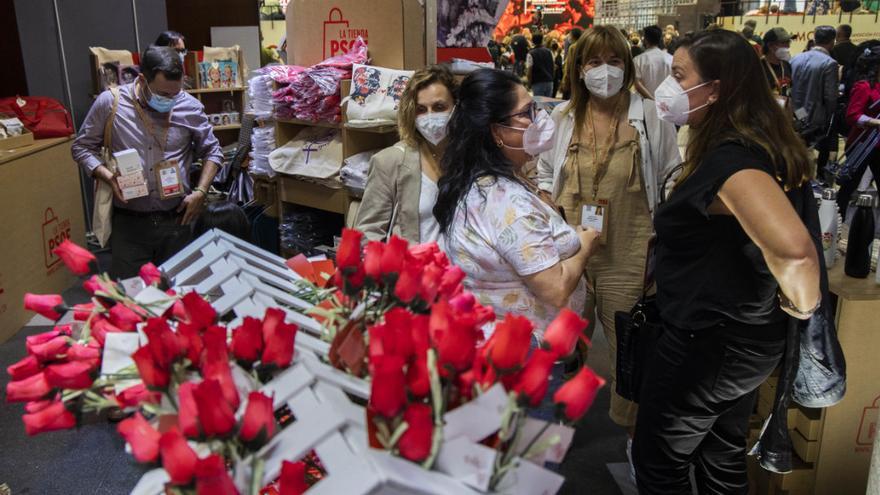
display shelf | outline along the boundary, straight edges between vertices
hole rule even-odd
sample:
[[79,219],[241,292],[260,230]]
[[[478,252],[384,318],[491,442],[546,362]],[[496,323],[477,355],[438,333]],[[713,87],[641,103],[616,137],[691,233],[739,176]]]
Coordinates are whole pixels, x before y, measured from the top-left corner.
[[217,131],[234,130],[239,129],[241,128],[241,124],[227,124],[229,125],[224,125],[212,126],[212,130]]
[[197,88],[184,90],[187,92],[193,94],[210,93],[235,92],[239,92],[246,91],[247,87],[237,87],[233,88]]
[[311,121],[295,119],[276,119],[276,122],[280,124],[288,124],[301,126],[314,127],[318,127],[340,129],[343,127],[341,123],[336,123],[320,121]]
[[377,126],[367,127],[363,127],[353,126],[348,123],[344,124],[344,129],[350,132],[359,132],[377,134],[382,134],[397,133],[397,124],[388,124]]

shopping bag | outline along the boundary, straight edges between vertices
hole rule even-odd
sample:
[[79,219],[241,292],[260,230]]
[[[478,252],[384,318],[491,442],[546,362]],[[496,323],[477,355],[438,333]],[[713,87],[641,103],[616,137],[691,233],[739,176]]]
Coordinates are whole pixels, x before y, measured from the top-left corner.
[[70,239],[70,222],[68,221],[61,223],[51,207],[45,210],[44,215],[44,221],[42,229],[45,263],[46,269],[57,263],[61,259],[52,251],[57,247],[66,239]]
[[297,176],[318,181],[333,179],[338,183],[338,173],[342,165],[342,147],[341,134],[339,130],[316,127],[310,127],[303,130],[293,139],[284,145],[269,154],[269,163],[273,170],[279,173]]
[[324,22],[324,29],[323,34],[324,42],[323,59],[325,59],[339,55],[348,51],[348,44],[354,40],[349,40],[345,31],[349,26],[349,22],[343,18],[343,14],[338,7],[333,7],[328,14],[328,20]]
[[0,99],[0,114],[5,114],[17,117],[27,129],[33,133],[35,139],[39,139],[59,137],[68,137],[74,133],[72,120],[68,111],[61,103],[51,97],[33,96],[14,96]]
[[[101,247],[106,247],[112,230],[112,211],[114,194],[111,185],[95,178],[94,205],[92,219],[92,231]],[[112,138],[112,127],[118,107],[119,95],[119,88],[114,88],[110,90],[114,98],[113,106],[105,124],[102,157],[105,165],[111,172],[116,173],[116,163],[111,150]]]
[[356,125],[363,125],[367,123],[374,125],[389,123],[396,123],[398,109],[401,97],[414,71],[405,71],[357,64],[353,64],[351,91],[347,99],[346,114],[348,123]]

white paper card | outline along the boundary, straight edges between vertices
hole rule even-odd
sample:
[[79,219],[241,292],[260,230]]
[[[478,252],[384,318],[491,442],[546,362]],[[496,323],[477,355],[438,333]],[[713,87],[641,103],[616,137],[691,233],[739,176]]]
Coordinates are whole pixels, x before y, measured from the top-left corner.
[[516,467],[507,473],[501,480],[497,489],[497,493],[507,495],[555,495],[564,483],[564,477],[520,458],[513,461],[518,463]]
[[143,280],[139,276],[121,280],[120,282],[126,294],[130,297],[134,298],[142,291],[147,287]]
[[535,438],[548,422],[531,418],[528,418],[523,426],[522,434],[519,441],[514,447],[517,453],[521,455],[525,455],[524,449],[531,443],[538,445],[556,436],[559,436],[559,441],[545,450],[527,458],[531,461],[541,465],[545,462],[561,463],[573,439],[574,431],[573,429],[564,425],[556,423],[552,424],[541,434],[540,438],[536,439]]
[[142,290],[134,297],[135,301],[144,306],[155,314],[159,315],[163,314],[166,310],[174,304],[175,299],[156,287],[151,286]]
[[105,337],[105,342],[102,362],[101,373],[103,375],[119,373],[121,370],[134,365],[131,355],[140,347],[139,338],[138,334],[133,332],[108,332]]
[[508,402],[508,397],[501,384],[497,384],[476,399],[449,412],[444,415],[444,438],[453,439],[461,436],[476,442],[480,441],[497,431],[500,427],[503,414]]
[[482,491],[487,491],[491,478],[497,451],[483,445],[475,443],[464,437],[459,437],[443,443],[435,465],[436,469],[470,486]]

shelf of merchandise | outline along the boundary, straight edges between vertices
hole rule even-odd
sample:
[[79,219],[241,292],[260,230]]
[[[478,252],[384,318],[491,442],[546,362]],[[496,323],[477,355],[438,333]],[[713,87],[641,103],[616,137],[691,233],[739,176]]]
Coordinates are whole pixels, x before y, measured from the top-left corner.
[[241,124],[230,124],[226,125],[218,125],[212,126],[212,130],[217,131],[237,130],[241,128]]
[[227,92],[231,93],[238,92],[242,92],[246,91],[247,87],[235,87],[233,88],[203,88],[187,89],[186,91],[191,94],[214,93],[220,93]]

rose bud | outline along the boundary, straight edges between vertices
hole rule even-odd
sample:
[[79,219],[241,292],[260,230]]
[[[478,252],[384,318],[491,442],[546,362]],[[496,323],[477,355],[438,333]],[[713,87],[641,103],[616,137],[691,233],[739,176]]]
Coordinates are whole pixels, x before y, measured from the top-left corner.
[[200,435],[198,417],[198,409],[193,392],[196,388],[196,384],[192,382],[184,382],[178,388],[178,397],[179,401],[178,408],[178,422],[183,434],[189,438],[197,439]]
[[305,472],[306,466],[303,461],[294,462],[284,461],[282,463],[281,474],[279,482],[279,495],[302,495],[309,487],[305,480]]
[[517,368],[523,364],[528,354],[533,329],[533,325],[527,318],[508,314],[503,321],[497,324],[490,340],[487,344],[488,348],[488,356],[492,364],[500,371],[505,371]]
[[133,408],[137,407],[142,403],[147,403],[158,404],[161,400],[161,393],[150,391],[145,384],[141,383],[127,388],[115,395],[115,399],[121,408]]
[[52,253],[58,256],[64,263],[71,272],[77,275],[86,275],[93,272],[97,272],[97,264],[96,257],[88,250],[72,242],[66,238],[59,246],[52,250]]
[[158,458],[160,433],[142,416],[139,411],[132,417],[126,419],[119,423],[117,430],[131,447],[134,458],[139,462],[144,463],[149,463],[154,461]]
[[345,228],[342,232],[341,240],[336,253],[336,264],[339,269],[346,273],[357,269],[360,265],[361,241],[363,237],[362,233],[356,230]]
[[264,347],[261,359],[262,364],[266,366],[276,366],[281,369],[290,366],[294,353],[294,347],[295,335],[298,328],[296,324],[285,324],[284,319],[284,312],[276,308],[268,308],[264,318],[262,328],[262,334]]
[[202,329],[212,325],[217,321],[217,314],[213,307],[203,298],[195,292],[190,292],[183,296],[182,303],[186,316],[186,321]]
[[198,419],[206,436],[211,437],[223,437],[229,434],[235,426],[236,422],[233,409],[224,397],[220,383],[214,379],[206,379],[195,387],[193,394],[198,412]]
[[217,454],[212,454],[204,459],[198,459],[195,470],[197,495],[240,495],[226,468],[225,460]]
[[90,388],[95,379],[91,376],[96,368],[90,363],[86,361],[72,361],[70,362],[49,365],[45,371],[46,380],[52,388],[56,388],[77,390]]
[[555,353],[558,358],[565,357],[572,353],[579,337],[587,338],[583,335],[583,331],[587,328],[588,322],[569,309],[565,308],[560,311],[558,316],[552,321],[545,331],[543,339],[545,344]]
[[31,436],[44,432],[54,431],[73,428],[76,424],[75,416],[69,411],[61,401],[57,401],[33,413],[23,415],[22,418],[25,428],[26,433]]
[[151,262],[141,266],[139,272],[139,276],[147,286],[157,285],[161,282],[162,278],[162,274],[160,270]]
[[51,391],[51,387],[46,379],[45,372],[41,372],[20,380],[7,383],[6,390],[6,398],[7,402],[25,402],[38,400],[43,398]]
[[364,252],[364,270],[365,276],[377,282],[381,281],[381,260],[385,245],[384,243],[376,241],[369,241],[366,246]]
[[249,393],[247,406],[244,414],[242,418],[242,424],[239,433],[239,438],[245,443],[258,449],[264,445],[274,435],[275,427],[273,400],[262,393],[254,391]]
[[247,364],[251,364],[260,359],[263,349],[262,322],[258,319],[250,317],[245,317],[242,325],[232,331],[232,335],[231,350],[236,360],[243,362]]
[[572,378],[560,387],[553,396],[554,403],[563,408],[563,415],[569,422],[574,422],[580,419],[589,409],[593,403],[600,388],[605,385],[605,380],[596,374],[588,366],[584,365],[582,369]]
[[115,326],[124,331],[134,331],[137,324],[144,321],[144,317],[125,305],[120,303],[115,305],[109,310],[108,315],[109,321]]
[[198,460],[197,455],[188,444],[184,436],[175,428],[172,429],[162,434],[159,440],[159,446],[161,457],[163,467],[170,477],[172,484],[180,486],[189,485],[193,478]]
[[10,376],[11,380],[16,381],[32,376],[40,372],[41,367],[39,362],[34,355],[30,355],[7,367],[7,372]]
[[170,382],[171,375],[169,370],[162,367],[155,361],[149,347],[144,346],[135,351],[131,356],[138,370],[141,380],[150,388],[156,390],[166,390]]
[[420,462],[426,459],[430,454],[432,445],[433,429],[432,409],[430,405],[421,403],[413,403],[408,406],[404,413],[403,418],[408,425],[408,427],[401,437],[397,445],[401,456],[414,462]]
[[24,308],[37,313],[53,321],[57,321],[66,310],[62,296],[56,294],[48,295],[39,295],[26,293],[24,297]]
[[53,361],[62,357],[67,353],[70,346],[68,337],[60,335],[48,341],[42,343],[31,345],[26,344],[26,350],[41,362]]
[[380,271],[383,276],[399,274],[402,270],[408,249],[408,242],[405,240],[393,234],[385,245],[380,263]]
[[532,407],[537,407],[542,401],[549,387],[549,379],[556,357],[555,352],[538,349],[533,352],[526,365],[518,377],[518,382],[514,386],[514,390],[520,394],[520,398],[526,402]]
[[378,414],[386,418],[392,418],[398,415],[406,403],[405,387],[406,383],[403,370],[404,362],[401,357],[393,355],[382,355],[371,362],[372,372],[371,393],[369,401],[371,408]]

